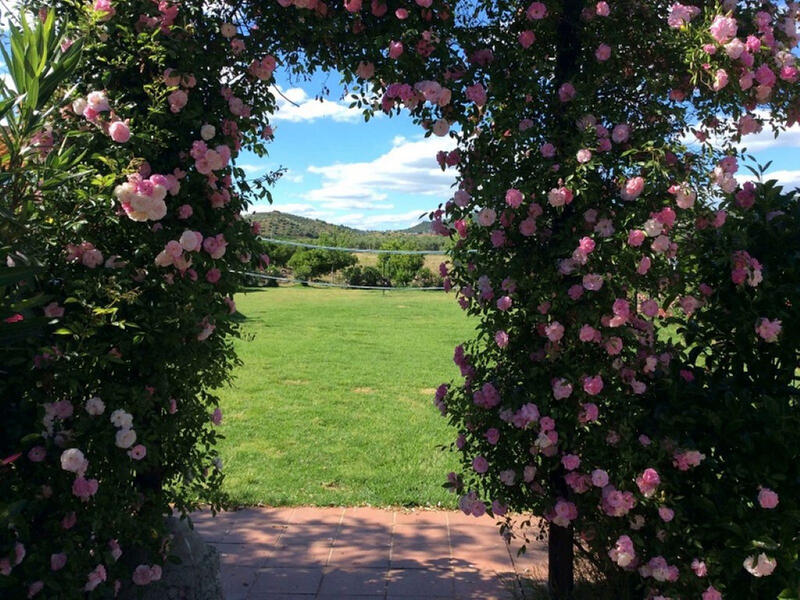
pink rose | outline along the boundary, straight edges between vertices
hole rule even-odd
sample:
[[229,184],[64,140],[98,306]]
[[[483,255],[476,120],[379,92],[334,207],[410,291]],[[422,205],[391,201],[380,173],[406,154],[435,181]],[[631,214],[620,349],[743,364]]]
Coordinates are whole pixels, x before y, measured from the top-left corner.
[[611,47],[604,43],[599,45],[595,52],[595,58],[600,62],[605,62],[610,58],[611,54]]
[[476,456],[473,460],[472,464],[474,469],[476,473],[480,474],[484,474],[488,471],[489,465],[487,460],[482,456]]
[[765,509],[772,509],[776,508],[779,502],[779,498],[777,493],[768,488],[762,488],[759,492],[758,497],[758,501],[760,506]]
[[50,302],[44,309],[44,315],[49,318],[61,318],[64,314],[64,307],[59,306],[57,302]]
[[596,487],[603,488],[607,485],[609,481],[609,477],[606,471],[599,469],[594,469],[591,474],[591,478],[592,484]]
[[519,34],[518,39],[521,46],[526,49],[533,45],[536,39],[535,33],[530,30],[525,30]]
[[51,571],[58,571],[63,568],[66,564],[67,560],[67,555],[64,553],[55,553],[51,555],[50,559]]
[[723,600],[722,594],[712,586],[709,586],[702,594],[702,600]]
[[109,126],[109,134],[112,140],[118,143],[126,143],[131,138],[131,133],[128,125],[125,121],[113,121]]
[[761,337],[765,342],[772,343],[776,342],[781,331],[782,327],[781,321],[776,319],[774,320],[770,320],[762,317],[756,325],[755,329],[759,337]]
[[97,479],[91,479],[87,480],[84,476],[79,476],[73,481],[72,491],[74,495],[80,498],[83,502],[87,502],[98,490],[98,483]]
[[389,47],[388,56],[393,59],[397,59],[402,55],[404,51],[404,47],[402,42],[398,41],[390,41]]
[[713,38],[720,44],[725,44],[737,35],[738,26],[735,18],[717,15],[714,19],[710,28],[710,32]]
[[645,183],[644,178],[637,176],[628,180],[625,184],[620,194],[623,200],[628,201],[634,200],[640,196],[644,189]]
[[526,12],[527,18],[531,20],[540,20],[544,18],[547,14],[547,8],[543,3],[539,2],[533,2],[528,8]]
[[505,198],[506,202],[510,207],[514,208],[518,208],[522,204],[524,197],[523,193],[520,191],[514,188],[507,190]]
[[603,389],[604,383],[600,374],[595,376],[589,377],[584,378],[583,387],[584,391],[588,394],[592,396],[598,395]]

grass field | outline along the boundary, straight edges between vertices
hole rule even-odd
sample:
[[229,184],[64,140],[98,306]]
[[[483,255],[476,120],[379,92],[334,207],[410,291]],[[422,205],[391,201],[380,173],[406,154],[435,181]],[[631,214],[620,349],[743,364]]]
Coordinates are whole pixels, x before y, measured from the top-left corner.
[[455,458],[435,447],[452,440],[453,432],[431,403],[435,387],[458,376],[451,359],[454,345],[472,336],[474,323],[467,319],[450,296],[436,292],[379,292],[292,287],[263,289],[236,297],[246,331],[253,339],[236,342],[243,362],[233,388],[221,390],[225,420],[220,430],[227,437],[219,444],[227,476],[226,489],[236,503],[279,505],[454,505],[453,496],[441,488]]

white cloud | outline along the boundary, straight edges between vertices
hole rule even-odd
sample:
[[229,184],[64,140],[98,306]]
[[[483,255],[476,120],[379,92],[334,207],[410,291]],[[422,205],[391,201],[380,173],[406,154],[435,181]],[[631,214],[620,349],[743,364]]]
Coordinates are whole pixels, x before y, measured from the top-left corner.
[[765,174],[762,179],[765,181],[773,180],[773,179],[777,180],[779,184],[787,190],[795,189],[800,189],[800,170],[776,170]]
[[361,111],[355,108],[351,110],[346,103],[333,101],[325,99],[318,100],[310,97],[306,91],[299,87],[295,87],[284,90],[279,87],[279,93],[277,97],[278,110],[271,117],[272,122],[306,122],[329,118],[339,122],[352,122],[360,120],[362,116]]
[[360,229],[370,230],[395,229],[400,229],[410,227],[420,222],[419,217],[423,211],[419,210],[414,210],[399,214],[388,213],[386,214],[375,214],[365,215],[362,213],[355,213],[341,216],[334,219],[336,223]]
[[308,172],[322,176],[322,185],[304,194],[306,200],[326,206],[342,208],[346,205],[358,209],[381,209],[388,208],[384,202],[390,195],[423,196],[430,197],[432,207],[446,201],[452,194],[451,186],[455,179],[455,171],[442,172],[436,161],[436,153],[441,150],[451,151],[454,146],[452,139],[432,137],[411,142],[399,136],[394,139],[394,145],[388,152],[369,162],[343,163],[324,166],[309,166]]
[[255,205],[250,208],[251,212],[279,212],[288,213],[309,218],[327,220],[331,219],[334,213],[323,210],[313,205],[305,203],[288,203],[282,204]]
[[290,182],[298,184],[303,183],[304,179],[304,174],[296,174],[291,171],[287,171],[282,177],[282,179]]
[[267,168],[263,165],[247,164],[237,164],[236,166],[244,171],[249,174],[256,173],[263,171]]
[[[740,151],[746,148],[749,154],[779,148],[800,148],[800,123],[796,123],[791,127],[780,132],[777,139],[769,123],[769,112],[765,110],[758,110],[752,113],[766,123],[760,133],[745,135],[735,147]],[[683,142],[692,147],[696,148],[700,147],[696,138],[691,132],[686,132],[682,138]],[[713,146],[720,146],[723,140],[720,136],[712,135],[708,139]],[[730,123],[730,119],[722,119],[726,125]]]
[[782,132],[776,139],[771,129],[766,126],[761,133],[744,136],[739,148],[746,148],[748,152],[756,152],[779,148],[800,148],[800,124],[795,124],[790,128]]

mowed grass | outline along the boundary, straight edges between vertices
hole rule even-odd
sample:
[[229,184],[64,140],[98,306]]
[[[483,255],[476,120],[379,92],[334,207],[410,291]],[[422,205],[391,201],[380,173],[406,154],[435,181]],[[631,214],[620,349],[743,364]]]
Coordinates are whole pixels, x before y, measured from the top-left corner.
[[475,323],[463,314],[452,297],[439,292],[387,292],[289,287],[248,292],[235,298],[246,331],[253,339],[236,342],[244,366],[238,369],[234,387],[221,390],[224,421],[219,430],[227,437],[219,444],[226,474],[226,489],[235,503],[277,505],[374,505],[379,506],[454,505],[454,497],[440,486],[454,466],[454,457],[436,446],[452,441],[454,433],[431,403],[436,386],[459,375],[452,361],[453,346],[473,336]]

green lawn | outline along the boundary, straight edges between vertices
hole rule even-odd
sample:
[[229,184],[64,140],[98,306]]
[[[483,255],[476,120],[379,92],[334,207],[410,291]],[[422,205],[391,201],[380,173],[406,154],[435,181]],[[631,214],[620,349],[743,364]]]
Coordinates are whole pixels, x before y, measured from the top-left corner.
[[220,429],[227,438],[219,444],[226,472],[226,488],[233,501],[240,504],[295,505],[454,505],[453,496],[440,487],[455,458],[435,447],[452,440],[453,432],[431,402],[436,386],[459,375],[451,360],[454,345],[473,336],[474,323],[461,312],[453,297],[437,292],[391,292],[315,289],[294,287],[253,291],[235,298],[247,333],[254,338],[236,343],[244,363],[232,388],[221,390],[224,422]]

